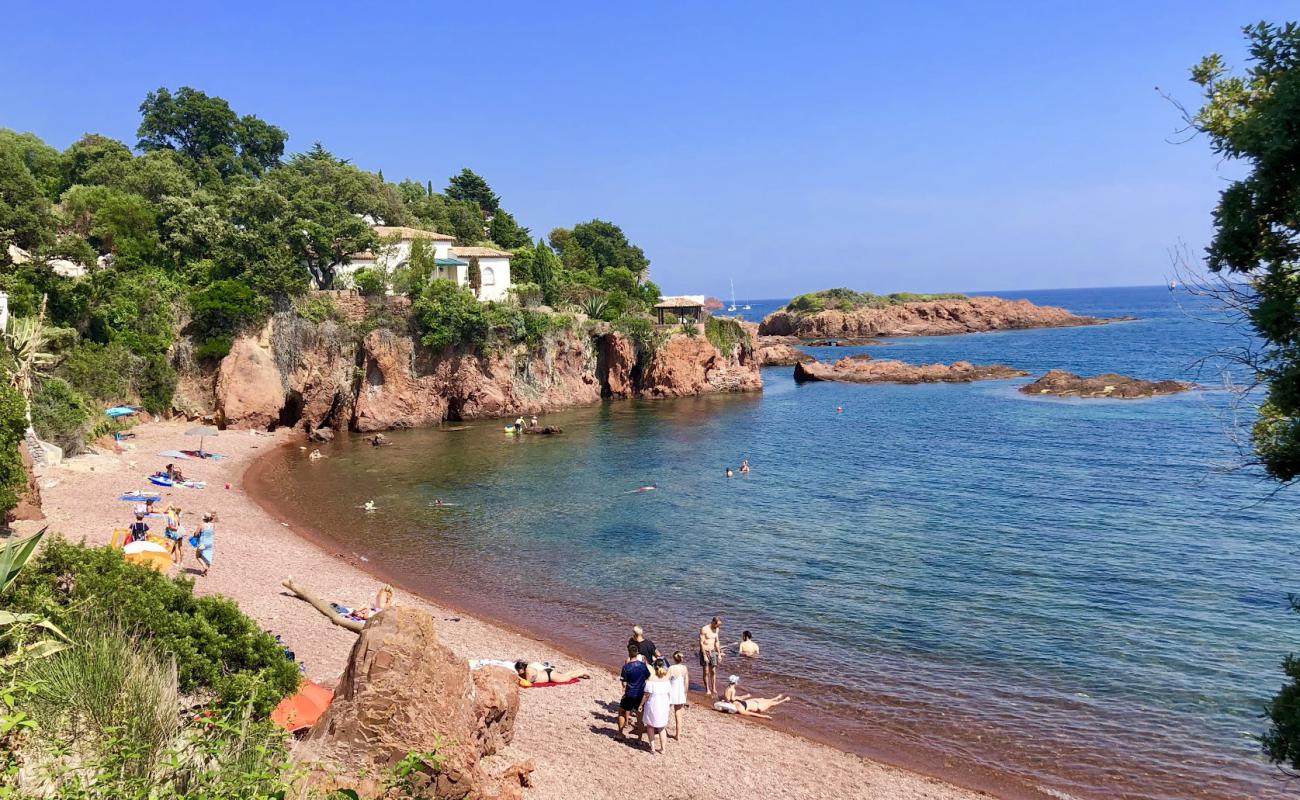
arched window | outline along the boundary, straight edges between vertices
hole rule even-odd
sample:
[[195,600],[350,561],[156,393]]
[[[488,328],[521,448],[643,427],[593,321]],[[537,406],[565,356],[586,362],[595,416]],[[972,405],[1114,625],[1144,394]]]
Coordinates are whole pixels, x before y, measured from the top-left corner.
[[491,285],[495,285],[495,276],[493,268],[489,267],[484,267],[481,271],[481,284],[485,286]]

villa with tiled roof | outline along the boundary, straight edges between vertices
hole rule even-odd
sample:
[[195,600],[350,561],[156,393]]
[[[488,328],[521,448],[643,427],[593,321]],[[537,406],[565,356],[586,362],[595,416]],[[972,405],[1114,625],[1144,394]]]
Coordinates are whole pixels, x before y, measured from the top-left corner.
[[350,262],[337,268],[340,276],[349,275],[363,268],[374,268],[390,273],[408,265],[413,242],[418,239],[427,240],[434,249],[436,269],[434,277],[451,280],[462,286],[469,284],[470,259],[477,259],[481,283],[476,295],[482,301],[505,300],[512,284],[510,270],[510,253],[496,248],[477,246],[455,246],[455,236],[410,227],[377,225],[372,227],[381,242],[374,250],[350,254]]

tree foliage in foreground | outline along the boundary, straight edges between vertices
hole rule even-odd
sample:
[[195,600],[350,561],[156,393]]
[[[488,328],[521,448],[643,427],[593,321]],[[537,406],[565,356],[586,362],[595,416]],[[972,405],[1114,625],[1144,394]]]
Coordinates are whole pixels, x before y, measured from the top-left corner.
[[1261,23],[1243,29],[1249,44],[1249,62],[1240,74],[1230,72],[1219,54],[1211,54],[1192,69],[1192,80],[1204,90],[1204,103],[1192,120],[1194,128],[1207,136],[1216,155],[1248,166],[1248,173],[1222,191],[1214,212],[1215,234],[1207,250],[1207,266],[1213,271],[1246,275],[1254,292],[1249,304],[1250,321],[1267,347],[1257,367],[1269,390],[1253,432],[1255,452],[1270,476],[1286,483],[1300,476],[1300,209],[1300,28],[1293,22],[1281,26]]

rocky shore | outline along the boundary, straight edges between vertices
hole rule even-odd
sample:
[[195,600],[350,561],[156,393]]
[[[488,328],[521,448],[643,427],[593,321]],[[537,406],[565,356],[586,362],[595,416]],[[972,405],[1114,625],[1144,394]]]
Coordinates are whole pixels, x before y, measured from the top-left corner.
[[364,432],[435,425],[444,421],[535,414],[596,403],[603,398],[678,397],[709,393],[761,391],[762,381],[751,335],[722,352],[704,336],[671,335],[650,349],[603,324],[575,323],[546,333],[537,341],[483,352],[459,347],[435,353],[422,345],[404,321],[407,307],[392,297],[382,309],[387,324],[360,335],[356,330],[376,311],[362,307],[356,320],[315,322],[290,313],[275,314],[260,333],[235,339],[229,353],[215,366],[179,356],[175,409],[192,418],[209,418],[228,428],[269,430],[277,427],[328,428]]
[[843,358],[831,365],[815,361],[795,364],[794,379],[798,382],[831,381],[862,383],[896,383],[909,384],[942,382],[955,383],[1023,377],[1030,373],[1003,365],[975,365],[965,361],[958,361],[951,364],[939,364],[917,365],[897,360],[876,360],[865,354]]
[[1184,392],[1195,388],[1193,384],[1172,380],[1152,381],[1134,378],[1114,373],[1107,373],[1089,377],[1082,376],[1062,370],[1051,370],[1033,382],[1019,388],[1022,393],[1033,395],[1048,395],[1064,397],[1128,399],[1138,399]]
[[1076,315],[1059,307],[1038,306],[1026,300],[1011,300],[984,296],[905,303],[880,308],[860,308],[849,311],[834,309],[808,313],[780,310],[769,315],[761,322],[758,333],[763,336],[793,336],[803,339],[836,339],[905,336],[931,336],[1022,329],[1066,327],[1103,324],[1109,320]]
[[[615,652],[603,664],[585,663],[541,641],[398,589],[397,606],[423,611],[432,625],[406,617],[399,627],[419,634],[402,634],[372,652],[395,653],[412,641],[422,650],[437,639],[438,669],[463,682],[463,658],[526,658],[591,670],[592,679],[567,687],[517,691],[518,707],[513,726],[476,723],[473,734],[483,773],[505,788],[524,765],[533,767],[524,800],[622,797],[644,792],[647,785],[668,787],[673,798],[751,797],[838,800],[884,797],[906,800],[976,800],[990,795],[849,754],[769,727],[695,706],[688,712],[684,739],[670,742],[667,756],[655,756],[614,736],[611,711],[621,692],[613,670],[622,662]],[[344,702],[330,717],[343,740],[329,743],[312,734],[300,751],[306,762],[339,758],[366,767],[365,753],[347,750],[349,731],[390,749],[423,743],[427,728],[409,732],[416,737],[405,743],[394,704],[383,697],[384,680],[368,690],[345,672],[358,635],[331,624],[312,607],[281,589],[281,579],[296,575],[321,597],[351,605],[366,605],[383,581],[362,570],[355,555],[314,545],[289,521],[257,503],[244,487],[276,476],[259,477],[249,466],[271,448],[300,441],[300,434],[285,429],[269,435],[255,430],[224,432],[208,446],[226,455],[221,461],[185,461],[185,473],[208,484],[208,490],[164,489],[164,503],[177,502],[190,511],[211,510],[218,512],[217,559],[209,577],[197,579],[197,592],[228,596],[267,629],[281,635],[305,666],[307,678],[340,690]],[[46,522],[17,522],[18,530],[29,533],[44,524],[73,538],[102,543],[130,508],[116,497],[141,482],[141,475],[159,465],[158,451],[185,443],[185,422],[140,425],[128,452],[71,458],[58,467],[39,467]],[[497,698],[477,699],[473,708],[486,720],[513,703],[509,689],[474,675],[474,692]],[[424,721],[453,719],[467,747],[472,733],[461,705],[443,711],[399,709]],[[406,687],[404,698],[420,696],[421,687]],[[428,674],[433,667],[416,663],[417,674]],[[948,774],[957,774],[951,765],[934,765]],[[1008,790],[1007,797],[1025,797],[1025,792]]]

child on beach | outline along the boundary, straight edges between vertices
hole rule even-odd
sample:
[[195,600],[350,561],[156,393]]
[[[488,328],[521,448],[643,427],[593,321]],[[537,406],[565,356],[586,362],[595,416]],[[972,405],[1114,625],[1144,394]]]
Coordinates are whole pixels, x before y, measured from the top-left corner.
[[688,707],[687,690],[689,683],[689,672],[687,667],[684,663],[684,654],[679,650],[673,653],[673,664],[668,667],[668,675],[671,687],[670,700],[674,725],[674,739],[680,740],[682,732],[682,715]]
[[135,515],[135,521],[129,527],[130,537],[132,541],[142,541],[146,539],[150,527],[143,521],[144,517],[143,513],[137,512]]

